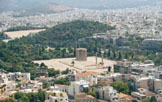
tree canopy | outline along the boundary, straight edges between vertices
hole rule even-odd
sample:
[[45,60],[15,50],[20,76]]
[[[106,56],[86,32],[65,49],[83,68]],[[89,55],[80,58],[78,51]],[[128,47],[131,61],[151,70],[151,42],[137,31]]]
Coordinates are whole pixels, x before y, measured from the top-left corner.
[[120,81],[116,81],[118,82],[114,82],[110,85],[115,89],[120,93],[120,92],[125,94],[129,94],[129,89],[128,84]]

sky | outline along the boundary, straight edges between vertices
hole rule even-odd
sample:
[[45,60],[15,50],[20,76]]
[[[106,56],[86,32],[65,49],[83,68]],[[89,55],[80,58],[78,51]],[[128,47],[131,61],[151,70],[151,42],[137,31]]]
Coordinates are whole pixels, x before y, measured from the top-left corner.
[[10,10],[14,10],[33,7],[34,6],[39,6],[51,3],[54,3],[62,5],[69,6],[75,8],[80,8],[97,9],[105,9],[103,8],[108,9],[125,8],[136,7],[146,5],[150,5],[151,3],[151,5],[159,2],[162,1],[162,0],[0,0],[0,11]]

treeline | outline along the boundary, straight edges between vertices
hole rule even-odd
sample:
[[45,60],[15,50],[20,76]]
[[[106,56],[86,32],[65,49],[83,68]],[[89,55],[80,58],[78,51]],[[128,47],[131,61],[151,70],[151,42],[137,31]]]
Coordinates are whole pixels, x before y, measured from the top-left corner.
[[108,52],[105,52],[105,58],[109,58],[108,59],[119,61],[118,60],[126,59],[130,61],[144,62],[146,60],[153,60],[155,64],[155,65],[160,66],[162,63],[162,58],[161,60],[162,54],[162,53],[154,51],[144,51],[140,49],[135,49],[137,50],[133,49],[122,49],[115,47],[110,47],[108,50]]
[[74,47],[79,39],[86,37],[92,36],[94,33],[105,32],[108,30],[111,30],[116,28],[103,24],[102,24],[98,22],[87,21],[83,21],[77,20],[78,21],[73,21],[68,23],[64,23],[59,25],[53,26],[55,27],[50,28],[45,31],[41,32],[38,34],[32,37],[33,38],[28,37],[24,37],[18,40],[16,40],[13,42],[22,43],[36,45],[36,44],[43,45],[47,45],[53,47],[67,47],[71,46]]
[[38,93],[24,93],[18,92],[14,94],[11,98],[3,101],[0,101],[1,102],[44,102],[45,100],[45,91],[41,90],[39,90]]
[[13,27],[9,28],[6,30],[7,32],[16,31],[24,30],[28,30],[41,29],[47,29],[47,27],[38,27],[26,26],[16,26],[18,27]]

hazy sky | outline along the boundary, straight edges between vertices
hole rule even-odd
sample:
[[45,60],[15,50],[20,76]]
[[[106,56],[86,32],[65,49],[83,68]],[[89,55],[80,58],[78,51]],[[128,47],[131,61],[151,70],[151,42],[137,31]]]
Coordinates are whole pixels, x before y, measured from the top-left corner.
[[96,9],[109,8],[111,9],[116,8],[120,8],[135,7],[143,5],[153,4],[158,2],[162,1],[162,0],[0,0],[0,11],[9,9],[10,10],[15,9],[26,8],[30,7],[44,5],[42,4],[55,3],[60,4],[72,7],[81,8],[92,8]]

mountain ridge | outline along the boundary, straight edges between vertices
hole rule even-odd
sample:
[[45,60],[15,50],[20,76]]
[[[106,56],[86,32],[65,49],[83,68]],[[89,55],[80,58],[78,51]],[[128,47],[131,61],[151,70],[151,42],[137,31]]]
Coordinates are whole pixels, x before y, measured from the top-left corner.
[[112,9],[129,8],[142,6],[151,5],[157,4],[162,1],[158,0],[0,0],[0,10],[1,12],[4,11],[14,10],[25,9],[33,7],[35,7],[49,4],[54,3],[61,5],[63,5],[74,8],[79,8],[96,9]]

